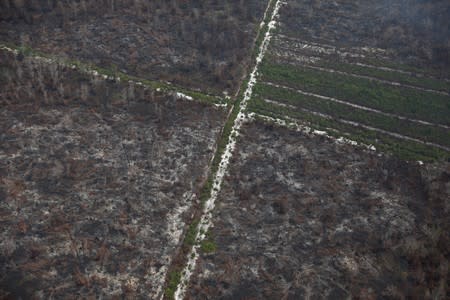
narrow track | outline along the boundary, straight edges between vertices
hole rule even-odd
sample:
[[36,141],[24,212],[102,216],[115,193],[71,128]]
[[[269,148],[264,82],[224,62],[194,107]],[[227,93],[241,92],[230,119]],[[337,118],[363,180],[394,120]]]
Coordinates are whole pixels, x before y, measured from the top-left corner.
[[[239,111],[233,122],[233,126],[224,152],[221,158],[218,169],[213,181],[213,186],[210,197],[206,202],[199,223],[194,245],[188,255],[188,261],[182,273],[180,282],[175,293],[175,299],[180,300],[184,298],[192,274],[199,256],[199,250],[201,242],[206,238],[206,234],[212,225],[212,213],[215,207],[216,200],[220,191],[222,183],[237,142],[241,127],[246,122],[247,118],[245,113],[248,103],[252,96],[254,86],[256,83],[259,66],[263,59],[266,52],[272,36],[270,32],[275,28],[277,15],[282,3],[280,0],[276,0],[268,25],[268,29],[259,48],[255,66],[250,76],[247,87],[244,93],[244,97],[239,106]],[[269,2],[269,7],[273,2]]]

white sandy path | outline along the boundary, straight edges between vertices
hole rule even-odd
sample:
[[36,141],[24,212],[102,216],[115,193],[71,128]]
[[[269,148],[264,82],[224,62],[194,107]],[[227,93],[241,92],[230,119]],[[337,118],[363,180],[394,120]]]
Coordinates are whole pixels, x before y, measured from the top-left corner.
[[175,293],[175,299],[179,300],[183,299],[192,274],[199,256],[199,250],[201,242],[205,239],[207,231],[212,225],[212,212],[226,172],[240,132],[241,127],[247,119],[245,113],[248,102],[252,96],[253,88],[256,83],[259,65],[263,59],[266,52],[272,36],[271,33],[276,24],[275,20],[278,15],[278,12],[283,1],[277,0],[273,10],[266,34],[260,47],[255,66],[250,76],[247,88],[244,94],[244,97],[240,104],[239,112],[234,122],[230,136],[223,155],[222,155],[218,170],[214,178],[211,196],[205,203],[203,213],[198,227],[195,244],[188,256],[188,261],[182,273],[181,280]]

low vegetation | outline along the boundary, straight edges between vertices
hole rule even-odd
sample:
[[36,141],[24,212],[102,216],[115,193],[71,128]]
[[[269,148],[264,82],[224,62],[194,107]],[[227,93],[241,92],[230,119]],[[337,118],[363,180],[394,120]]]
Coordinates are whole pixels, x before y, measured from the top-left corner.
[[354,108],[349,106],[315,97],[308,96],[297,93],[294,91],[277,88],[262,84],[257,84],[255,88],[255,95],[263,99],[274,99],[278,102],[283,103],[306,109],[326,114],[334,118],[342,119],[356,122],[370,126],[427,141],[450,147],[450,130],[432,125],[425,125],[401,119],[359,109]]
[[208,231],[206,234],[206,238],[201,242],[201,246],[200,248],[202,252],[206,254],[215,252],[217,250],[217,246],[216,242],[215,242],[211,231]]
[[[411,75],[399,72],[381,69],[374,67],[368,67],[354,63],[349,63],[326,60],[319,60],[314,65],[334,70],[341,71],[353,74],[368,76],[380,79],[414,86],[423,88],[446,92],[450,92],[450,82],[430,77],[422,76],[424,70],[417,69],[413,71],[418,73],[415,75]],[[378,62],[373,66],[380,66]]]
[[166,299],[173,300],[176,291],[179,283],[181,279],[181,273],[178,271],[173,271],[168,274],[168,282],[167,282],[164,295]]
[[416,142],[403,140],[380,133],[342,123],[336,120],[326,118],[307,112],[299,110],[293,110],[290,108],[267,102],[261,99],[253,98],[248,107],[249,111],[255,112],[259,114],[281,119],[286,119],[286,117],[291,117],[307,124],[315,129],[327,131],[331,135],[337,137],[343,136],[355,141],[368,145],[373,145],[380,151],[391,153],[402,159],[416,161],[418,160],[426,162],[440,160],[447,160],[450,154],[446,151],[434,147],[421,144]]
[[450,97],[416,90],[392,86],[364,79],[338,74],[332,74],[325,72],[287,65],[273,65],[266,61],[261,68],[262,76],[262,80],[286,85],[306,91],[332,97],[377,109],[387,112],[401,114],[408,117],[449,125],[450,125]]

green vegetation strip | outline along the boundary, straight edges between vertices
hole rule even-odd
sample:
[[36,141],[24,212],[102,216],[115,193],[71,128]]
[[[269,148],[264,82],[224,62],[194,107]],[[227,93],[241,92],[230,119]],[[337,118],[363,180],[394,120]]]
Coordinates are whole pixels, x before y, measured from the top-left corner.
[[196,219],[189,225],[185,238],[183,243],[184,243],[185,246],[193,246],[195,243],[195,241],[197,233],[197,228],[200,220]]
[[336,70],[354,74],[359,75],[368,76],[376,78],[400,83],[423,88],[436,90],[446,92],[450,92],[450,82],[445,81],[427,77],[419,77],[393,71],[380,69],[342,62],[331,61],[327,60],[320,60],[313,64],[315,65],[324,68]]
[[420,160],[429,162],[446,160],[450,158],[450,152],[439,149],[431,146],[425,145],[411,141],[402,140],[377,132],[339,122],[335,120],[326,118],[302,111],[293,111],[291,108],[269,103],[259,98],[253,98],[249,103],[248,110],[260,114],[275,118],[284,119],[288,116],[299,120],[306,123],[313,128],[326,131],[331,135],[337,137],[344,136],[352,140],[368,145],[372,144],[379,150],[385,152],[390,153],[402,159],[414,161]]
[[[201,203],[204,204],[209,198],[211,194],[214,179],[218,169],[222,156],[224,153],[230,137],[234,122],[240,110],[240,105],[249,82],[247,77],[242,84],[237,99],[225,124],[220,138],[217,144],[217,149],[212,162],[208,178],[200,194]],[[271,13],[275,6],[277,0],[271,0],[268,7],[264,22],[264,26],[260,28],[252,54],[252,60],[253,66],[256,62],[256,58],[259,50],[264,39],[265,35],[269,28],[268,25],[271,17]]]
[[19,51],[19,53],[25,56],[36,56],[51,59],[60,64],[68,67],[75,66],[80,70],[84,72],[95,71],[102,75],[114,78],[118,78],[122,81],[126,82],[131,81],[136,82],[140,82],[144,85],[156,90],[159,89],[163,92],[179,92],[191,97],[196,101],[209,104],[228,104],[225,99],[215,96],[205,94],[201,92],[189,90],[181,87],[157,81],[154,81],[126,74],[117,70],[117,67],[113,65],[109,68],[102,67],[72,59],[64,59],[52,56],[41,52],[26,46],[18,46],[9,44],[5,44],[4,46]]
[[306,91],[340,99],[387,112],[403,115],[407,117],[425,120],[434,123],[438,123],[450,125],[450,97],[432,93],[410,89],[392,86],[368,80],[340,74],[336,74],[287,65],[274,65],[265,61],[260,70],[263,74],[263,79],[269,81],[278,83]]
[[165,289],[165,295],[166,299],[174,299],[174,295],[181,279],[181,272],[179,271],[171,271],[168,275],[168,281],[167,285]]
[[431,142],[445,146],[450,146],[450,130],[439,127],[419,124],[396,118],[358,109],[342,104],[310,96],[303,95],[290,90],[277,88],[259,83],[255,85],[254,95],[264,99],[267,98],[278,101],[282,103],[293,105],[297,107],[319,112],[332,116],[336,118],[340,118],[356,122],[388,131],[390,131],[425,141]]
[[[241,89],[241,91],[238,97],[239,100],[234,105],[229,117],[226,122],[224,127],[220,138],[217,144],[217,150],[212,162],[209,175],[206,183],[204,187],[201,192],[200,197],[201,203],[204,204],[209,198],[211,194],[214,179],[216,174],[219,167],[220,162],[230,138],[234,122],[238,115],[240,110],[240,104],[243,98],[243,94],[245,89]],[[247,80],[243,86],[245,87],[249,84]]]
[[77,62],[79,67],[88,70],[95,70],[100,74],[118,78],[122,81],[129,81],[140,82],[145,85],[153,89],[159,89],[164,92],[179,92],[191,97],[196,101],[209,104],[225,104],[227,103],[225,99],[209,95],[196,91],[189,90],[181,87],[157,81],[153,81],[129,75],[121,72],[115,71],[112,69],[108,69],[92,65],[85,64]]
[[[274,9],[275,8],[276,0],[270,0],[263,23],[264,24],[263,26],[259,28],[257,36],[255,42],[254,49],[260,49],[262,43],[264,39],[265,35],[269,28],[269,23],[271,19],[271,13]],[[254,62],[258,54],[256,50],[252,52],[251,61]],[[260,24],[256,25],[260,27]]]

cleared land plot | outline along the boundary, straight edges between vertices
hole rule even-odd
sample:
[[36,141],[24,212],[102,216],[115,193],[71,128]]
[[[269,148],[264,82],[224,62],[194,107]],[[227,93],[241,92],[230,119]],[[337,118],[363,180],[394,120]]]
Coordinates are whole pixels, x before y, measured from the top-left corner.
[[413,160],[444,160],[449,157],[450,133],[448,126],[450,122],[450,96],[390,85],[361,78],[315,70],[302,66],[283,63],[275,64],[266,59],[261,68],[261,78],[255,89],[255,93],[248,110],[277,118],[291,117],[336,135],[343,134],[354,140],[374,145],[379,149],[393,153],[404,159]]
[[450,82],[443,80],[425,77],[419,75],[413,76],[397,72],[384,69],[379,69],[365,65],[361,63],[351,63],[353,64],[339,62],[333,63],[333,62],[321,60],[316,63],[315,65],[325,68],[349,73],[356,75],[368,76],[373,78],[392,82],[394,84],[404,84],[425,89],[430,89],[446,93],[450,93]]
[[2,229],[0,243],[0,298],[30,298],[106,297],[157,298],[161,296],[167,269],[179,244],[182,233],[207,170],[226,112],[209,105],[185,100],[141,86],[105,80],[98,76],[88,75],[57,64],[1,52],[0,113],[0,225]]
[[[414,0],[407,4],[378,1],[359,0],[352,3],[342,0],[332,2],[303,0],[287,1],[280,12],[280,26],[262,66],[260,80],[249,110],[277,118],[293,118],[336,135],[342,134],[357,141],[375,145],[378,149],[394,153],[404,159],[445,160],[449,158],[450,126],[450,50],[446,44],[448,40],[448,20],[443,12],[449,10],[448,2],[439,1],[430,5]],[[429,20],[428,26],[420,20]]]
[[311,92],[326,96],[333,97],[343,100],[377,109],[387,112],[400,114],[408,117],[440,124],[450,125],[450,96],[442,95],[406,88],[396,87],[362,78],[356,78],[348,75],[336,74],[295,66],[287,65],[273,65],[269,63],[265,63],[261,68],[262,76],[263,81],[273,82],[282,84],[308,92]]
[[316,97],[301,94],[294,91],[263,84],[258,84],[255,88],[254,97],[271,100],[274,99],[281,104],[287,104],[302,110],[302,108],[326,114],[332,117],[356,122],[367,125],[373,126],[377,128],[394,132],[411,137],[445,146],[450,147],[450,129],[440,127],[431,125],[424,125],[409,121],[400,119],[393,116],[388,116],[378,113],[355,108],[351,106]]
[[320,113],[299,109],[294,109],[290,107],[281,106],[277,103],[271,103],[262,99],[254,98],[249,102],[248,110],[263,115],[275,118],[284,119],[291,121],[289,118],[294,118],[295,121],[305,123],[314,128],[326,131],[330,134],[336,137],[344,136],[355,141],[361,142],[367,145],[374,145],[378,150],[393,154],[403,159],[410,160],[420,160],[424,161],[443,160],[449,158],[449,152],[438,148],[415,141],[403,139],[377,131],[361,127],[351,123],[336,119],[331,118]]
[[[436,189],[430,188],[417,167],[347,145],[340,145],[323,137],[314,137],[290,130],[255,122],[245,126],[239,139],[238,148],[223,186],[214,215],[214,226],[209,234],[210,244],[205,246],[189,291],[189,299],[302,299],[310,297],[324,299],[406,297],[425,297],[429,293],[445,295],[446,271],[436,271],[448,264],[448,257],[445,210],[448,194],[448,172],[437,173],[438,180],[432,181]],[[430,229],[444,226],[435,237]]]
[[[413,73],[395,71],[402,78],[404,82],[395,81],[394,71],[363,66],[334,54],[333,50],[322,51],[319,56],[311,56],[307,53],[291,53],[287,50],[287,54],[275,47],[271,47],[271,53],[265,60],[261,67],[260,83],[256,87],[254,96],[248,110],[277,118],[293,118],[317,128],[328,131],[334,135],[342,134],[357,141],[374,145],[380,150],[386,151],[408,160],[445,160],[449,158],[450,132],[450,96],[442,92],[448,83],[444,80],[426,77],[422,85],[418,85]],[[353,48],[351,52],[344,52],[351,57],[359,57],[360,53],[370,50]],[[425,91],[438,87],[442,90]],[[416,86],[402,86],[402,84],[412,85]],[[275,45],[281,40],[276,39]],[[297,44],[294,48],[301,48]],[[332,57],[337,58],[333,62]]]

